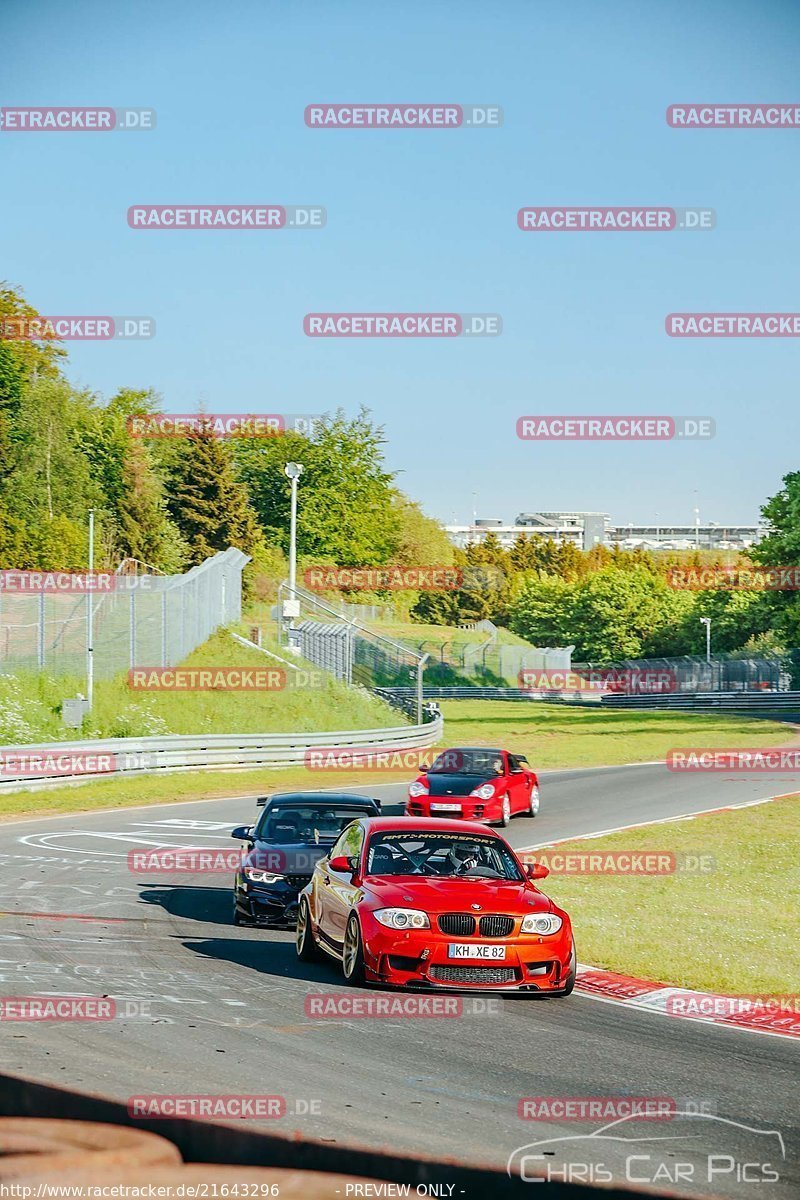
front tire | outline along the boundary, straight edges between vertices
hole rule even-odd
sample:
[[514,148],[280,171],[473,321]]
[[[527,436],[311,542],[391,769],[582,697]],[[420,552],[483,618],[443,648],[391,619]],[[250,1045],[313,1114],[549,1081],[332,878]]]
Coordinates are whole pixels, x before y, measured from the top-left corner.
[[365,970],[363,944],[358,920],[355,914],[351,914],[346,930],[343,951],[342,964],[344,976],[348,983],[354,986],[363,986],[365,982]]
[[553,995],[558,998],[563,998],[568,996],[573,992],[576,982],[577,959],[575,943],[573,942],[572,951],[570,961],[570,968],[565,987]]
[[505,795],[502,799],[502,806],[501,817],[499,823],[500,827],[505,828],[509,825],[511,818],[511,808],[509,796]]
[[310,914],[307,900],[303,898],[300,902],[298,909],[296,928],[296,949],[298,960],[305,962],[319,961],[320,953],[314,939],[311,923]]

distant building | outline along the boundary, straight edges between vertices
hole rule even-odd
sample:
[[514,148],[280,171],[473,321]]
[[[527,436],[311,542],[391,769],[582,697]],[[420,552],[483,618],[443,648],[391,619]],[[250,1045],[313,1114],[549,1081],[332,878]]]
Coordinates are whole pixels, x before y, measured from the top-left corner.
[[567,511],[542,511],[519,513],[514,524],[504,524],[500,518],[476,519],[473,524],[444,526],[451,541],[460,548],[483,541],[488,533],[493,533],[504,548],[508,548],[522,535],[537,535],[557,543],[570,542],[580,549],[590,549],[596,545],[619,546],[624,549],[701,550],[744,550],[758,542],[766,533],[766,525],[724,525],[714,522],[680,525],[656,524],[648,525],[622,524],[612,525],[609,514],[599,512]]

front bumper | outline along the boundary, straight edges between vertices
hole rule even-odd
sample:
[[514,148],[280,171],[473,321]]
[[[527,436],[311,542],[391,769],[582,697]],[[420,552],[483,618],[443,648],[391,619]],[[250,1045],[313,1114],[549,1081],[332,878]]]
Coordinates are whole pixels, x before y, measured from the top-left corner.
[[494,810],[497,809],[499,814],[499,804],[497,800],[483,800],[473,797],[434,797],[424,796],[407,799],[405,812],[407,816],[418,817],[437,817],[460,820],[469,820],[487,823],[495,819]]
[[248,880],[239,874],[236,878],[234,893],[236,907],[245,919],[256,925],[268,926],[289,927],[296,923],[299,893],[308,881],[305,879],[296,883],[280,882],[273,884],[258,884]]
[[[558,933],[550,936],[524,935],[502,939],[468,938],[446,935],[436,930],[394,931],[384,929],[370,915],[362,923],[367,979],[394,987],[455,990],[557,992],[565,988],[572,964],[573,942],[571,929],[567,922]],[[453,943],[499,946],[504,950],[504,959],[452,958],[447,949]]]

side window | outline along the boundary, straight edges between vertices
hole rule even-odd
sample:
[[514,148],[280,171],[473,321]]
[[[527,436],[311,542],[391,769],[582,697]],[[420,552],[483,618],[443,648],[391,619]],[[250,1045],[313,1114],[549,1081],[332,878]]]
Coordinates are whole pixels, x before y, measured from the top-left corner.
[[363,827],[357,822],[353,822],[344,831],[339,838],[330,853],[331,858],[339,856],[358,858],[362,847],[364,834]]
[[520,773],[523,769],[522,765],[516,756],[510,754],[508,755],[509,773]]

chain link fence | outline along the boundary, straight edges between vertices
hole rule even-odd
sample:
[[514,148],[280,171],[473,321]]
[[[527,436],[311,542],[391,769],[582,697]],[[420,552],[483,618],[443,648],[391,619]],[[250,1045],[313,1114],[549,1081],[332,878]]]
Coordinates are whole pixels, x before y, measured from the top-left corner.
[[[279,620],[279,635],[282,641],[300,652],[304,658],[348,684],[372,690],[376,688],[412,685],[421,690],[422,672],[428,656],[364,627],[347,613],[298,586],[292,591],[286,582],[278,588],[278,607],[274,614]],[[291,604],[293,598],[298,610],[291,623],[285,619],[280,623],[285,603]]]
[[181,575],[114,574],[109,590],[70,594],[42,590],[31,595],[0,589],[0,672],[45,671],[55,675],[83,676],[87,670],[90,623],[93,631],[94,678],[108,678],[136,666],[173,666],[180,662],[218,628],[241,618],[242,571],[249,558],[241,551],[231,547]]
[[669,658],[637,659],[598,663],[572,663],[572,672],[578,676],[599,677],[617,673],[623,678],[643,678],[643,690],[647,690],[649,679],[656,680],[662,675],[669,682],[666,691],[683,693],[785,691],[791,686],[790,664],[785,656],[741,657],[723,654],[713,656],[710,662],[701,656],[685,656]]

